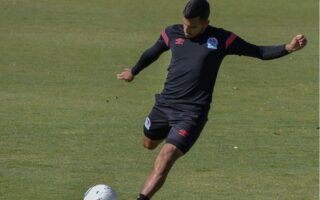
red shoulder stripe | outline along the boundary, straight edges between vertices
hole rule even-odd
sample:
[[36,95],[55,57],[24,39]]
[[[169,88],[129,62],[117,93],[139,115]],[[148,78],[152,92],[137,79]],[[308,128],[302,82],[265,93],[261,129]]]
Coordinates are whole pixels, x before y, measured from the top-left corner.
[[165,30],[164,32],[163,30],[161,34],[167,46],[169,47],[169,39],[166,33],[165,34]]
[[237,34],[236,36],[233,32],[229,37],[226,42],[225,49],[227,49],[233,42],[237,37]]

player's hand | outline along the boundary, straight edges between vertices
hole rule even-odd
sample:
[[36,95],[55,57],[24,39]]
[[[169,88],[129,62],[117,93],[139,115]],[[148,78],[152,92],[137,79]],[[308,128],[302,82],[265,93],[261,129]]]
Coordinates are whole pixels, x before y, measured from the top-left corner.
[[127,68],[119,74],[117,74],[117,79],[119,80],[123,80],[129,82],[130,82],[134,79],[134,75],[132,73],[130,68]]
[[298,35],[294,37],[290,43],[286,45],[286,50],[289,52],[293,52],[301,49],[305,47],[307,43],[307,40],[305,36],[303,35]]

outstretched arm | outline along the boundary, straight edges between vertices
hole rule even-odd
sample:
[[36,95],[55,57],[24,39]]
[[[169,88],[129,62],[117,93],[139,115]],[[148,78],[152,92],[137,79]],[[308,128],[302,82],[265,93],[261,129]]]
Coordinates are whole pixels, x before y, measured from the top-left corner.
[[128,82],[131,82],[134,78],[134,76],[138,74],[141,71],[152,63],[159,58],[160,55],[165,51],[169,49],[165,43],[161,35],[159,39],[151,48],[150,48],[145,51],[141,56],[139,60],[136,65],[132,68],[127,68],[119,74],[117,74],[117,79],[120,80],[124,80]]
[[290,43],[281,45],[273,46],[259,46],[251,44],[238,37],[235,38],[233,43],[229,46],[227,50],[228,54],[234,54],[248,56],[258,58],[264,60],[269,60],[278,58],[286,55],[290,53],[301,49],[304,48],[307,43],[307,40],[304,35],[297,35],[292,39]]

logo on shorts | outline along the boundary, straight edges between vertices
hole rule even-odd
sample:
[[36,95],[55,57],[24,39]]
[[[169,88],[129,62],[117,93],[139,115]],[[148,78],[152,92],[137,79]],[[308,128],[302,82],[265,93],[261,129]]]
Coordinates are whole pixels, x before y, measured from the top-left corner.
[[149,130],[151,126],[151,122],[148,116],[145,121],[145,127],[148,131]]
[[186,137],[188,134],[188,133],[185,129],[180,129],[179,131],[179,135],[184,136],[182,137]]
[[207,48],[215,50],[219,49],[218,48],[218,40],[214,37],[212,37],[208,39],[207,42]]

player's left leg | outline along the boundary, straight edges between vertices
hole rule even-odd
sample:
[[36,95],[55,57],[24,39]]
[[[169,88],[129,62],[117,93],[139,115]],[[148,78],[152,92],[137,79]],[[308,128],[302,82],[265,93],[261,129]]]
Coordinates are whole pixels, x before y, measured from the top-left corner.
[[161,188],[165,181],[167,176],[175,161],[182,156],[183,156],[183,152],[180,150],[174,145],[167,143],[162,147],[155,161],[153,170],[147,179],[145,183],[141,193],[150,199],[157,191]]

